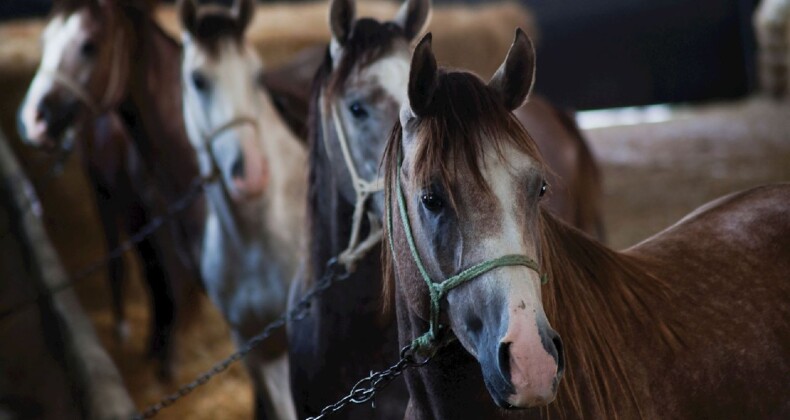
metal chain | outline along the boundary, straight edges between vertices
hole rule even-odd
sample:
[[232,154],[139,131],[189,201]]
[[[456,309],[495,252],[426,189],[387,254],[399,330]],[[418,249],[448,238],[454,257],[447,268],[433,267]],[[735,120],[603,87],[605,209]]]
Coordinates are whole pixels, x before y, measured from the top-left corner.
[[240,360],[269,337],[274,331],[286,325],[287,321],[298,321],[306,317],[315,297],[321,294],[335,283],[346,280],[350,275],[346,270],[338,271],[341,266],[336,258],[332,258],[327,263],[326,271],[319,281],[300,299],[292,309],[284,313],[270,323],[257,335],[244,344],[241,348],[187,384],[182,386],[176,391],[150,406],[140,413],[133,414],[132,419],[139,420],[152,418],[165,408],[173,404],[207,382],[214,377],[228,369],[232,364]]
[[200,193],[205,183],[204,178],[198,177],[191,184],[186,194],[177,200],[168,207],[166,213],[153,219],[125,241],[107,254],[104,258],[98,260],[75,273],[66,281],[49,289],[45,292],[37,294],[33,299],[19,304],[0,312],[0,320],[37,303],[42,298],[52,296],[72,287],[78,282],[86,278],[108,264],[113,260],[119,258],[126,252],[152,235],[168,221],[188,207]]
[[419,362],[413,354],[411,345],[407,345],[401,349],[400,358],[395,364],[384,370],[376,372],[372,372],[366,377],[357,382],[352,388],[348,394],[336,402],[327,406],[316,416],[307,418],[307,420],[318,420],[323,418],[342,409],[349,404],[363,404],[373,399],[377,393],[381,391],[406,370],[410,368],[417,368],[425,365],[431,360],[431,356]]

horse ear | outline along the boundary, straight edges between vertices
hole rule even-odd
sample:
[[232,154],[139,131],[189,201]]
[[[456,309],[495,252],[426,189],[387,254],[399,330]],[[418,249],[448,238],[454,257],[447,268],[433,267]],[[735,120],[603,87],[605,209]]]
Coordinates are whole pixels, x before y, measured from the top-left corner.
[[235,0],[233,14],[238,23],[239,31],[242,36],[245,33],[247,28],[251,22],[255,12],[255,0]]
[[429,20],[431,12],[431,0],[406,0],[395,17],[394,22],[402,28],[407,39],[411,41],[422,32]]
[[500,94],[505,106],[512,111],[525,103],[534,83],[535,73],[535,52],[532,42],[522,29],[517,28],[514,41],[503,63],[489,82],[488,86]]
[[333,42],[341,46],[345,44],[350,34],[353,22],[355,18],[355,0],[331,0],[330,9],[330,28]]
[[438,82],[438,70],[437,63],[432,48],[432,34],[428,33],[419,42],[414,51],[412,58],[408,86],[408,93],[409,105],[413,113],[419,117],[425,115],[431,104]]
[[180,22],[183,29],[190,34],[194,35],[197,27],[197,9],[194,0],[179,0],[178,5],[178,13]]

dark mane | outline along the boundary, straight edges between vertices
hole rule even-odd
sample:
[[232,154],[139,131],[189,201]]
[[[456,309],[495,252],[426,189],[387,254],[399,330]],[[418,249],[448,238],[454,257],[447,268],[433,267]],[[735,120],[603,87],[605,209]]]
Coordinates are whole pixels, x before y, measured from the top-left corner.
[[193,35],[198,43],[207,49],[212,56],[217,56],[220,47],[220,43],[224,40],[231,40],[237,45],[241,45],[244,37],[244,29],[236,19],[228,13],[218,10],[211,13],[200,14],[196,22]]
[[[346,81],[356,67],[363,68],[383,57],[393,50],[398,41],[408,42],[401,27],[391,22],[382,22],[369,18],[361,18],[355,22],[349,37],[343,45],[343,54],[334,72],[326,76],[331,76],[331,80],[323,80],[330,95],[342,89]],[[331,57],[328,57],[330,61],[330,69],[332,68]]]
[[[655,314],[678,300],[676,294],[665,281],[652,275],[643,268],[648,262],[609,249],[542,209],[540,216],[541,264],[550,281],[543,288],[543,304],[547,317],[569,344],[566,353],[569,367],[566,371],[564,390],[559,393],[557,402],[548,408],[558,410],[561,418],[580,418],[595,412],[596,417],[617,418],[619,413],[643,412],[619,356],[613,350],[628,345],[622,320],[637,320],[644,331],[656,331],[652,338],[648,335],[644,338],[654,340],[655,344],[677,350],[683,348],[681,322],[668,319],[659,319]],[[580,372],[586,377],[575,377]]]
[[52,6],[49,17],[50,19],[58,15],[68,16],[81,9],[87,7],[93,13],[98,12],[99,8],[98,2],[95,0],[56,0],[52,2]]

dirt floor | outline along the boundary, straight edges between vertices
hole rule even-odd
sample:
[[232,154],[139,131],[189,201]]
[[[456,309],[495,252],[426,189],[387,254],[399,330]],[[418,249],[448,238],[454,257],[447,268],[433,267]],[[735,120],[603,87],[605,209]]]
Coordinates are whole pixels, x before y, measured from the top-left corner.
[[[721,195],[765,183],[790,181],[790,104],[751,98],[745,101],[694,107],[673,112],[673,118],[667,122],[587,130],[592,149],[602,165],[605,179],[604,207],[608,241],[615,248],[626,247],[652,235],[703,203]],[[119,367],[138,406],[142,408],[194,378],[233,351],[227,329],[219,315],[203,298],[195,315],[179,328],[176,357],[175,379],[170,383],[161,383],[155,378],[153,365],[143,356],[148,315],[147,298],[139,280],[133,254],[126,257],[129,271],[127,310],[132,329],[129,342],[119,343],[113,339],[108,290],[103,272],[81,281],[77,290],[101,337]],[[40,187],[46,224],[68,270],[75,273],[104,254],[91,196],[87,190],[76,159],[72,159],[61,176]],[[229,419],[250,417],[251,397],[248,381],[242,368],[236,365],[160,415],[161,419]],[[16,141],[14,145],[35,180],[39,178],[49,159],[23,147]]]

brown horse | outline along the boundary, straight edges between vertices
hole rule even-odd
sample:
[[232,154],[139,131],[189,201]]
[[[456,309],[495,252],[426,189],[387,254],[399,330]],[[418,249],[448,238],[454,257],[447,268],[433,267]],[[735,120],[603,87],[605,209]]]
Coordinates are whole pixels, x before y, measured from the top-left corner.
[[[408,100],[388,146],[385,163],[394,280],[401,345],[410,344],[417,354],[436,354],[430,365],[406,373],[411,399],[406,418],[781,418],[790,416],[790,358],[790,281],[790,185],[769,186],[727,196],[703,207],[661,233],[623,252],[612,251],[562,222],[545,209],[542,198],[547,190],[546,167],[531,137],[510,113],[528,97],[534,72],[534,52],[527,36],[519,30],[506,60],[488,84],[469,73],[438,69],[428,36],[417,46],[412,60]],[[504,409],[537,407],[519,412]]]
[[[20,135],[27,143],[52,148],[71,130],[82,142],[84,166],[94,189],[108,247],[114,249],[120,241],[116,223],[122,219],[129,234],[135,233],[155,215],[165,212],[165,205],[184,195],[197,172],[180,120],[180,95],[161,93],[178,89],[178,46],[158,30],[148,16],[148,5],[92,0],[55,2],[52,17],[44,32],[44,51],[39,69],[20,108]],[[144,240],[138,246],[154,308],[149,352],[161,362],[160,374],[168,377],[170,368],[170,345],[176,309],[174,300],[186,296],[184,290],[199,282],[192,258],[193,241],[200,235],[200,226],[190,223],[202,213],[202,203],[198,200],[177,223],[169,223],[151,239]],[[114,259],[109,265],[114,312],[120,334],[125,330],[122,296],[123,265],[121,259]],[[123,109],[123,125],[114,112],[115,108]]]

